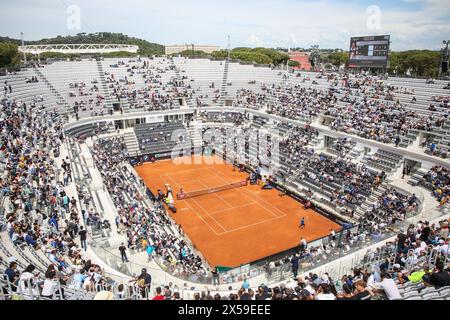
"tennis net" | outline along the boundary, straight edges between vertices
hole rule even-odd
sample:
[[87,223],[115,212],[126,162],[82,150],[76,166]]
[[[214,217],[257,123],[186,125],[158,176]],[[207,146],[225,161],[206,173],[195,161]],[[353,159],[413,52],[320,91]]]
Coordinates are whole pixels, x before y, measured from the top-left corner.
[[221,186],[202,189],[189,192],[178,193],[177,196],[177,200],[179,200],[191,198],[207,194],[209,194],[221,191],[240,187],[248,185],[247,184],[247,180],[243,181],[241,181],[224,185]]

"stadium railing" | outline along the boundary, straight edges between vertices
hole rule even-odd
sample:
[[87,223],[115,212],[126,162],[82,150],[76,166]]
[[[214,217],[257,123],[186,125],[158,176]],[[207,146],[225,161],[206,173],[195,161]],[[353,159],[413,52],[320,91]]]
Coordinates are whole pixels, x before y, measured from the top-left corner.
[[[337,232],[335,236],[336,240],[336,244],[335,251],[301,261],[301,266],[298,272],[307,272],[329,263],[334,260],[347,256],[362,249],[386,240],[396,235],[396,230],[406,230],[412,220],[417,221],[426,219],[429,220],[435,219],[445,214],[443,211],[435,212],[433,216],[427,215],[422,212],[415,216],[413,212],[408,214],[412,216],[403,221],[398,221],[395,225],[390,227],[380,234],[367,234],[364,238],[357,241],[347,247],[341,245],[349,229],[352,234],[358,230],[357,226]],[[193,274],[183,274],[178,272],[174,264],[169,263],[160,257],[155,256],[152,260],[159,265],[161,269],[152,268],[147,265],[139,264],[133,262],[123,263],[119,256],[102,247],[103,246],[92,239],[94,244],[93,249],[100,258],[115,269],[131,276],[135,276],[140,274],[142,268],[146,268],[150,271],[159,272],[163,271],[179,279],[200,284],[205,284],[212,285],[213,281],[211,276],[206,277]],[[232,284],[243,280],[244,276],[250,279],[264,274],[268,280],[267,284],[272,284],[287,279],[291,278],[292,271],[289,262],[269,270],[264,266],[245,268],[236,268],[229,271],[220,272],[221,284]],[[333,274],[340,275],[344,269],[351,269],[355,266],[359,265],[365,255],[361,254],[353,259],[351,265],[342,265],[336,270],[330,270]],[[318,247],[328,243],[330,240],[329,235],[308,243],[308,247]],[[170,278],[164,275],[164,283],[170,282]],[[420,193],[418,197],[421,203],[423,202],[423,197]]]
[[[425,220],[431,220],[443,215],[444,211],[433,212],[434,216],[422,212],[421,208],[424,198],[422,194],[417,193],[420,203],[418,211],[409,213],[404,221],[399,221],[380,234],[367,235],[364,240],[355,242],[354,244],[347,246],[339,246],[345,237],[346,229],[336,233],[337,245],[334,251],[327,254],[326,259],[321,256],[319,256],[301,261],[300,273],[309,271],[329,263],[334,260],[350,255],[364,248],[385,240],[396,235],[396,231],[406,230],[411,221]],[[104,248],[102,244],[91,238],[91,247],[101,259],[113,268],[123,273],[133,277],[139,274],[144,267],[151,272],[167,272],[162,277],[164,283],[169,283],[170,281],[168,274],[178,279],[195,283],[213,285],[212,276],[208,276],[182,273],[176,268],[176,264],[170,263],[160,257],[154,257],[153,260],[161,269],[152,268],[147,265],[140,264],[132,262],[122,263],[122,259],[117,255]],[[221,284],[232,284],[243,280],[244,276],[248,279],[262,275],[266,276],[269,285],[291,277],[291,270],[290,263],[285,263],[271,270],[264,266],[245,268],[236,268],[229,271],[220,272]],[[341,266],[337,269],[333,269],[333,274],[340,275],[343,270],[347,270],[352,268],[360,263],[364,256],[360,254],[353,259],[350,265],[346,264]],[[317,247],[327,243],[329,236],[325,236],[308,244],[309,247]],[[355,232],[358,227],[354,227],[349,231]]]

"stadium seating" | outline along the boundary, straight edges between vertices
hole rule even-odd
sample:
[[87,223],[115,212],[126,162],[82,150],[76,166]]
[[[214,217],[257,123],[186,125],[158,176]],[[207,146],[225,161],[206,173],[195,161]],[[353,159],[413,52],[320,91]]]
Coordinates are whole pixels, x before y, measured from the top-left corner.
[[[120,224],[133,255],[144,251],[141,241],[146,237],[155,248],[160,268],[184,281],[210,284],[212,280],[207,266],[192,246],[185,242],[174,224],[162,212],[160,207],[142,196],[139,183],[126,161],[128,155],[125,141],[117,131],[113,121],[88,122],[91,117],[106,117],[119,110],[128,117],[137,112],[204,109],[191,117],[191,121],[224,130],[228,126],[241,127],[244,131],[278,129],[280,141],[280,162],[274,174],[275,178],[342,218],[359,226],[345,240],[345,247],[331,239],[311,248],[301,258],[308,271],[361,249],[419,210],[422,204],[410,194],[396,189],[386,181],[400,169],[404,155],[380,148],[360,158],[360,146],[351,138],[330,138],[325,149],[323,129],[346,133],[416,152],[419,137],[427,137],[424,154],[446,158],[449,149],[448,90],[442,88],[446,83],[427,84],[421,79],[301,72],[289,72],[233,62],[196,59],[153,57],[154,58],[57,61],[0,77],[0,81],[13,89],[0,91],[0,105],[2,149],[1,166],[0,271],[8,269],[11,262],[16,261],[20,275],[31,265],[43,275],[60,267],[68,280],[54,290],[53,299],[92,299],[101,291],[108,291],[117,299],[142,299],[150,294],[131,284],[119,289],[119,280],[94,263],[90,265],[70,233],[68,220],[87,226],[91,246],[108,246],[113,228],[102,228],[109,213],[99,191],[86,187],[95,177],[83,154],[86,137],[101,136],[88,146],[107,191],[120,218],[129,222]],[[169,153],[177,142],[170,139],[174,131],[186,129],[188,139],[194,140],[193,130],[184,122],[139,123],[133,128],[139,147],[137,155]],[[445,211],[449,200],[448,173],[443,166],[426,167],[412,173],[409,181],[415,188],[426,187],[439,203],[439,210]],[[449,287],[433,288],[408,283],[398,286],[403,300],[449,299]],[[28,292],[15,292],[6,276],[1,276],[1,298],[50,299],[42,295],[43,276],[35,283],[28,282]],[[270,278],[272,282],[281,281],[290,273],[292,255],[279,260]],[[77,203],[64,210],[62,191],[67,190],[68,176],[73,177]],[[78,288],[73,279],[83,267],[93,280]],[[144,236],[134,237],[133,228],[141,226],[141,217],[147,218],[149,229]],[[110,263],[110,266],[129,276],[137,275],[124,264]],[[435,265],[431,252],[426,251],[419,260]],[[275,287],[271,288],[274,297],[281,293],[289,297],[294,293]],[[85,123],[62,130],[68,118],[72,124],[77,120],[86,119]],[[379,253],[375,258],[366,260],[365,264],[383,262],[384,254]],[[433,235],[427,243],[435,248],[440,240]],[[62,160],[70,161],[69,169],[62,169]],[[254,146],[247,137],[248,155]],[[60,149],[66,149],[70,159],[60,154]],[[422,224],[415,229],[415,235],[421,235]],[[140,216],[129,215],[130,207]],[[206,106],[225,109],[209,111]],[[287,120],[300,120],[301,126]],[[24,144],[17,148],[19,138]],[[403,269],[411,271],[406,263]],[[32,239],[26,240],[27,231]],[[227,283],[225,275],[220,281]]]

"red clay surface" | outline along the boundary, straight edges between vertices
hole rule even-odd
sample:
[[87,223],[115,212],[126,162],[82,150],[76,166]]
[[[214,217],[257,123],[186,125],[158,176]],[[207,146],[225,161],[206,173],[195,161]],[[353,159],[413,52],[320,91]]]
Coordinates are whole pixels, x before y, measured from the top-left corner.
[[[299,245],[302,236],[309,242],[329,234],[331,229],[337,231],[341,229],[339,225],[311,209],[305,210],[302,204],[287,196],[280,197],[277,190],[263,190],[257,185],[252,185],[226,190],[182,200],[176,200],[176,195],[181,188],[186,192],[229,184],[247,179],[248,174],[244,172],[233,171],[231,164],[226,164],[217,157],[194,157],[181,159],[193,162],[189,164],[175,164],[171,159],[134,167],[137,172],[155,195],[158,188],[165,192],[165,184],[169,184],[172,188],[174,195],[177,214],[170,213],[172,217],[182,228],[192,242],[211,266],[219,266],[234,267],[255,261]],[[300,229],[299,225],[301,217],[305,217],[306,229]],[[221,163],[209,164],[212,159]],[[200,163],[203,159],[203,164],[194,164],[194,160]]]

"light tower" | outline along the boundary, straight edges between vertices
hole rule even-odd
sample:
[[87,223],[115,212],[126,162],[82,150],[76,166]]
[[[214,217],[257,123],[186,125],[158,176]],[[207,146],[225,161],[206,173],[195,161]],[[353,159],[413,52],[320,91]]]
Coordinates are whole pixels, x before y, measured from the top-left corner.
[[446,46],[441,50],[441,59],[439,69],[438,79],[439,78],[444,74],[448,73],[448,68],[449,52],[449,48],[450,40],[443,40],[443,44]]
[[231,53],[230,42],[230,35],[227,36],[228,41],[227,42],[227,46],[228,60],[230,60]]
[[[21,45],[24,46],[23,32],[19,33],[21,34]],[[27,63],[27,59],[25,51],[23,54],[24,56],[24,62],[25,66]]]

